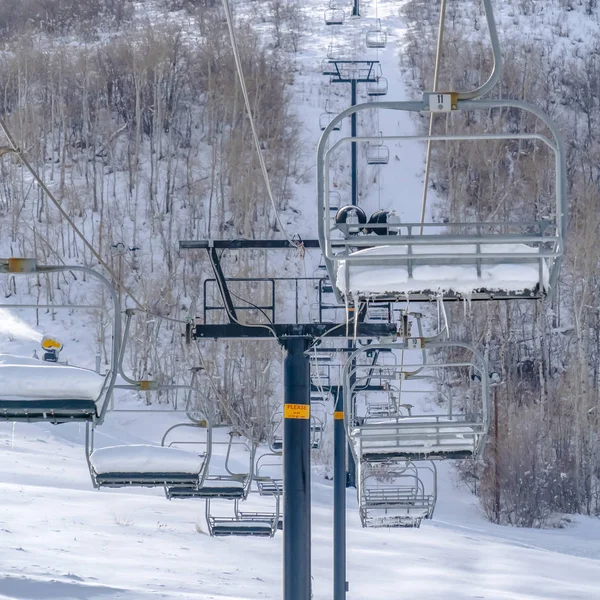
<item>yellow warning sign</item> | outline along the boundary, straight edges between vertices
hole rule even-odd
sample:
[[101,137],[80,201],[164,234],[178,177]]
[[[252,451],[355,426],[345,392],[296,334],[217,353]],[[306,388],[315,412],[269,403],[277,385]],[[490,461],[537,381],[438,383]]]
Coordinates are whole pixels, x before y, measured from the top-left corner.
[[289,404],[287,402],[284,406],[284,418],[289,419],[310,419],[310,405],[298,404]]
[[344,418],[344,411],[335,411],[334,414],[334,420],[343,420]]

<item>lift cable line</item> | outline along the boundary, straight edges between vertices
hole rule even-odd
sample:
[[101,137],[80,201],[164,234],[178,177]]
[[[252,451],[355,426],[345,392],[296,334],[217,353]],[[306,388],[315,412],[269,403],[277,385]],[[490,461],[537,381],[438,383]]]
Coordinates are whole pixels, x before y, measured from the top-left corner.
[[[503,63],[499,39],[492,7],[491,0],[483,0],[484,9],[491,43],[493,64],[492,71],[488,79],[476,89],[464,92],[451,92],[455,104],[457,100],[471,100],[479,98],[491,90],[501,78]],[[435,67],[432,94],[435,94],[438,86],[439,65],[441,61],[441,48],[443,40],[444,23],[445,19],[446,0],[441,0]],[[424,223],[425,214],[431,145],[430,139],[427,145],[426,169],[425,174],[421,218],[421,223]],[[433,126],[434,112],[430,114],[429,137],[433,135]],[[421,227],[419,235],[423,235],[423,227]]]
[[252,132],[254,143],[257,153],[268,196],[273,208],[276,220],[283,233],[293,247],[303,248],[301,241],[295,241],[293,236],[290,236],[282,222],[273,194],[267,169],[265,160],[261,150],[261,145],[252,111],[241,62],[234,30],[231,12],[228,0],[222,0],[227,22],[230,39],[238,76]]
[[0,118],[0,128],[3,132],[9,143],[9,147],[0,147],[0,157],[10,153],[15,154],[30,173],[33,178],[54,205],[86,247],[100,264],[107,272],[120,290],[129,297],[139,310],[151,316],[175,323],[186,324],[187,320],[170,317],[155,313],[137,299],[131,290],[121,279],[103,258],[69,215],[38,173],[28,160],[24,152],[17,144],[4,120]]
[[[446,0],[441,0],[436,52],[432,91],[434,94],[438,87],[439,73],[441,61],[443,38],[445,17],[446,5]],[[425,220],[426,205],[429,180],[431,151],[431,139],[427,140],[426,154],[421,213],[421,224],[423,224]],[[435,113],[431,111],[430,116],[428,133],[429,137],[433,135],[433,126],[435,117]],[[420,226],[420,235],[423,235],[423,225]]]
[[119,279],[116,274],[88,240],[68,214],[37,172],[28,160],[23,151],[16,143],[3,119],[0,119],[0,126],[10,145],[10,148],[3,148],[0,156],[10,153],[14,153],[30,173],[39,186],[52,202],[77,235],[103,268],[107,269],[106,270],[123,291],[130,295],[135,304],[142,308],[144,307],[136,300],[128,289]]

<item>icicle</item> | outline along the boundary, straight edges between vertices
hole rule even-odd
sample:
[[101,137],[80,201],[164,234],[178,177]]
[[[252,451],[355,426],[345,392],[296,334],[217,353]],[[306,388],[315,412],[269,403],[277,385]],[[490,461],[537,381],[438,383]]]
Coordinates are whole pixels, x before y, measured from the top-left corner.
[[472,294],[470,293],[468,293],[465,297],[467,305],[468,305],[468,313],[470,316],[472,309]]
[[345,334],[348,338],[349,334],[349,304],[348,293],[345,293],[344,298],[345,307],[346,325]]
[[355,302],[355,307],[354,305],[355,310],[354,319],[354,326],[353,339],[354,345],[356,348],[357,343],[358,329],[358,319],[359,313],[362,307],[360,304]]
[[14,447],[15,433],[16,422],[13,422],[12,426],[11,435],[11,449],[15,448]]
[[443,302],[443,296],[440,294],[438,297],[438,304],[440,308],[444,321],[445,328],[446,332],[446,335],[449,335],[449,324],[447,316]]

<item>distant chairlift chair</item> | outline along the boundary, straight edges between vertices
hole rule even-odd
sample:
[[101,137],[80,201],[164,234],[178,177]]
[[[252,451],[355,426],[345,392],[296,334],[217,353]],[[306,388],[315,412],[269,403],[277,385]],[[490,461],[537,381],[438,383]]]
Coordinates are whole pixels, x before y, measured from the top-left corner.
[[234,502],[234,512],[233,516],[214,515],[212,511],[211,499],[207,497],[205,511],[206,519],[210,535],[216,537],[234,536],[255,537],[273,537],[278,529],[280,520],[280,494],[272,494],[276,509],[272,512],[263,512],[257,511],[253,512],[245,511],[240,508],[241,502],[238,498]]
[[343,25],[345,18],[345,14],[343,9],[331,6],[325,10],[324,17],[325,24],[329,26],[332,25]]
[[268,437],[268,442],[271,452],[275,454],[281,452],[283,448],[283,407],[280,406],[275,412],[271,420],[269,436]]
[[378,76],[375,81],[369,82],[366,85],[366,91],[368,96],[373,97],[378,97],[382,96],[387,95],[388,91],[388,79],[382,76]]
[[374,165],[385,165],[389,163],[389,158],[390,154],[389,149],[385,144],[384,146],[383,141],[377,142],[369,142],[366,149],[366,158],[367,164]]
[[[265,497],[276,496],[281,497],[283,490],[282,465],[281,462],[281,453],[267,453],[262,455],[257,459],[256,464],[254,477],[257,487],[259,495]],[[281,504],[279,510],[279,519],[277,528],[283,530],[283,514]]]
[[[490,407],[488,373],[486,360],[467,343],[434,341],[425,344],[425,348],[446,348],[465,357],[455,362],[439,361],[429,364],[420,359],[395,365],[378,365],[367,359],[364,347],[349,355],[344,371],[344,388],[350,394],[374,395],[376,403],[348,403],[344,418],[351,449],[357,463],[390,460],[405,460],[458,459],[476,457],[484,446],[489,426]],[[446,408],[431,412],[406,401],[407,393],[418,392],[408,398],[425,397],[435,394],[444,372],[452,374],[462,373],[465,381],[469,381],[469,410],[454,404],[450,393],[443,395],[438,391],[440,400],[447,403]],[[398,390],[399,397],[385,405],[377,404],[382,392],[366,392],[366,384],[380,386],[385,389]],[[371,350],[386,347],[398,352],[406,351],[408,347],[406,342],[371,345]]]
[[[336,115],[336,113],[332,112],[329,107],[329,100],[327,100],[325,106],[325,112],[320,114],[319,121],[319,126],[322,132],[324,131]],[[341,131],[341,122],[333,126],[333,131]]]
[[[141,487],[161,487],[172,490],[180,488],[199,488],[206,475],[211,454],[207,451],[200,453],[164,445],[159,446],[147,445],[125,445],[109,447],[93,450],[93,430],[91,436],[88,431],[86,438],[86,453],[93,485],[97,488]],[[206,431],[207,442],[201,442],[209,448],[212,434],[210,424],[205,421],[202,425],[185,423],[177,426],[195,427]],[[172,431],[173,427],[166,432]]]
[[[419,527],[422,520],[432,518],[437,498],[437,470],[434,462],[422,463],[385,461],[376,463],[364,462],[359,465],[360,472],[358,492],[359,512],[363,527]],[[431,493],[426,493],[424,477],[427,471],[432,479]]]
[[387,41],[387,33],[384,31],[382,29],[380,20],[378,19],[376,28],[368,30],[366,34],[366,47],[368,48],[381,49],[386,47]]
[[321,446],[325,427],[325,423],[323,419],[319,416],[315,415],[311,415],[310,421],[311,443],[311,449],[319,449]]
[[[230,431],[228,442],[216,442],[212,440],[208,450],[208,459],[205,474],[199,484],[193,485],[166,486],[166,495],[168,499],[219,499],[238,500],[245,499],[250,491],[256,448],[255,444],[240,440],[242,436],[234,431]],[[235,446],[245,448],[248,452],[249,466],[247,473],[235,473],[230,466],[232,450]],[[210,467],[214,460],[214,447],[223,444],[227,444],[224,468],[226,473],[217,473]]]
[[[281,478],[281,464],[274,461],[275,457],[280,459],[280,453],[265,453],[257,460],[251,478],[257,483],[258,495],[262,498],[272,499],[275,508],[271,511],[257,510],[251,511],[244,508],[250,502],[244,498],[234,498],[233,516],[215,515],[213,511],[212,496],[206,499],[205,515],[210,535],[215,537],[234,536],[273,537],[278,529],[283,529],[282,515],[280,508],[280,501],[283,489],[283,482]],[[277,470],[277,476],[273,476],[273,469]]]

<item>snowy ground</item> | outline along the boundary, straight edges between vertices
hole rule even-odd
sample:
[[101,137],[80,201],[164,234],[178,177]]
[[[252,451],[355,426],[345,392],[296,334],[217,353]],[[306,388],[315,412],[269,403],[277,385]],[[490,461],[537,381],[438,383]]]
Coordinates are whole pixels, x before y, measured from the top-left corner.
[[[0,510],[0,598],[29,599],[54,598],[141,600],[153,598],[184,599],[281,598],[281,533],[273,539],[213,539],[206,535],[202,501],[167,501],[160,491],[93,491],[81,446],[83,431],[76,426],[0,425],[1,459]],[[448,468],[442,467],[439,502],[433,522],[424,522],[419,530],[361,530],[354,495],[349,490],[348,547],[349,598],[406,598],[461,600],[468,598],[503,599],[597,599],[600,582],[600,521],[578,517],[568,529],[547,531],[515,530],[485,523],[468,491],[454,488]],[[315,599],[331,598],[331,517],[332,485],[316,476],[313,485],[313,567]],[[131,415],[111,415],[103,427],[97,443],[137,442],[144,431],[154,432],[168,424],[169,419],[146,414],[137,417],[133,428]]]

